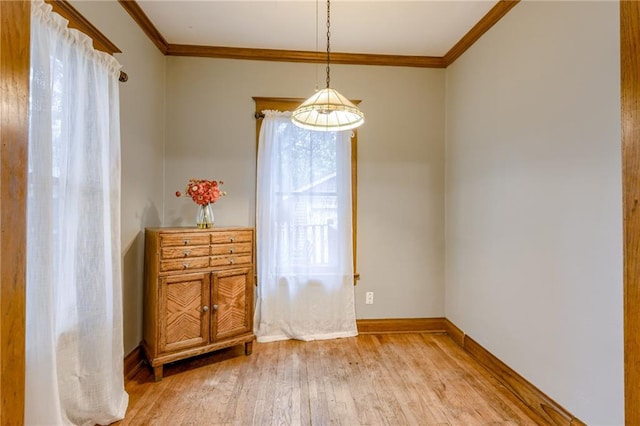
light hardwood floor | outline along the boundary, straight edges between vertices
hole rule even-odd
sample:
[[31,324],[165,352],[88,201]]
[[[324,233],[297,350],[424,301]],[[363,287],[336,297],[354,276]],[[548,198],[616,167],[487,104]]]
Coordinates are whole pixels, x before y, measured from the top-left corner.
[[241,345],[194,359],[166,365],[164,380],[154,383],[149,368],[142,369],[126,386],[130,396],[130,403],[125,419],[116,425],[465,425],[528,425],[545,424],[445,334],[407,334],[363,335],[352,338],[309,342],[287,341],[254,345],[253,355],[245,356]]

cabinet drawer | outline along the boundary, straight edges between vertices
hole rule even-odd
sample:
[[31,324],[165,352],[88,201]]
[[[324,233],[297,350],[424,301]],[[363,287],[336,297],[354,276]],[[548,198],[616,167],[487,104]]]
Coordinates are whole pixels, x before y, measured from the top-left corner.
[[209,246],[195,246],[173,247],[161,248],[161,259],[170,259],[183,258],[198,257],[207,256],[210,254],[209,249]]
[[209,257],[198,257],[196,258],[191,258],[171,260],[164,260],[160,262],[160,272],[198,269],[205,268],[209,267]]
[[160,245],[164,247],[171,246],[203,245],[209,245],[209,234],[187,234],[183,233],[181,234],[165,234],[160,236]]
[[252,261],[252,257],[249,253],[248,255],[219,256],[211,256],[210,261],[210,266],[214,267],[216,266],[220,267],[221,266],[251,265]]
[[250,253],[252,249],[252,245],[249,241],[245,243],[229,244],[215,244],[211,246],[211,255],[239,254],[240,253]]
[[211,242],[214,244],[235,243],[244,242],[252,242],[252,231],[235,231],[233,232],[215,233],[215,232],[211,234]]

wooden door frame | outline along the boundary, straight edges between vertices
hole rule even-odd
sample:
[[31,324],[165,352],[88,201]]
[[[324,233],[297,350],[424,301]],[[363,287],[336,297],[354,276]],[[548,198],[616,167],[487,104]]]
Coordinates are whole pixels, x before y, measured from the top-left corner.
[[640,199],[640,56],[638,52],[640,48],[640,3],[636,1],[620,1],[620,55],[621,77],[621,120],[623,204],[624,298],[624,356],[625,424],[636,425],[640,424],[640,243],[640,214],[638,210]]
[[[23,424],[24,406],[24,354],[26,255],[26,152],[28,136],[29,49],[30,0],[17,0],[12,2],[0,1],[0,101],[0,233],[0,424]],[[624,321],[625,377],[625,421],[627,425],[640,424],[640,234],[640,214],[636,211],[640,196],[640,63],[638,51],[640,44],[640,3],[633,1],[620,1],[621,69],[622,164],[624,229]]]
[[0,401],[0,425],[17,425],[24,423],[25,357],[26,229],[26,179],[28,131],[29,70],[30,42],[30,1],[26,0],[0,1],[0,202]]

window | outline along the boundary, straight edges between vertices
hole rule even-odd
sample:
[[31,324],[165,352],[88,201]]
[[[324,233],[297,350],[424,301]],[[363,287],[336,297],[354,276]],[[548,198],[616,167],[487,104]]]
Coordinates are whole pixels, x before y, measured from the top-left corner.
[[[293,269],[309,265],[318,270],[333,265],[338,251],[333,247],[336,243],[332,237],[338,218],[336,199],[336,173],[335,138],[320,137],[316,138],[307,137],[296,140],[281,160],[285,163],[283,170],[296,170],[288,188],[279,188],[278,192],[290,206],[289,210],[295,218],[278,227],[278,231],[288,246],[281,251],[289,254],[287,261],[282,263]],[[262,120],[260,113],[265,110],[293,111],[305,99],[283,98],[256,98],[256,149],[259,139]],[[352,209],[352,236],[354,271],[356,271],[357,177],[357,130],[354,130],[351,141]]]
[[258,293],[256,309],[256,333],[259,342],[294,338],[302,340],[310,340],[352,336],[356,335],[353,282],[355,283],[353,245],[355,235],[353,231],[352,132],[314,132],[297,127],[291,122],[290,111],[300,102],[296,100],[286,108],[263,107],[266,115],[261,124],[257,157],[256,226]]

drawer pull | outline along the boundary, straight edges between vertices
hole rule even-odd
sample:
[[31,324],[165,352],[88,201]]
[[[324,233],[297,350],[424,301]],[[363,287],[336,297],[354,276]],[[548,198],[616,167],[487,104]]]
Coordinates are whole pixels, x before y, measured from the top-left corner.
[[219,305],[215,304],[212,306],[213,310],[218,310],[218,306]]
[[234,264],[234,259],[229,259],[229,264]]
[[183,263],[183,269],[187,269],[189,267],[189,263]]
[[233,247],[229,249],[229,253],[232,254],[234,252],[234,248]]
[[208,306],[204,305],[206,306],[203,306],[202,311],[204,312],[208,312],[209,309]]
[[188,245],[190,242],[190,240],[188,239],[184,239],[183,241],[184,245]]
[[235,237],[233,236],[231,237],[230,238],[230,242],[234,242],[235,241]]
[[188,250],[187,250],[183,251],[184,258],[185,257],[186,257],[190,255],[190,251]]

